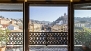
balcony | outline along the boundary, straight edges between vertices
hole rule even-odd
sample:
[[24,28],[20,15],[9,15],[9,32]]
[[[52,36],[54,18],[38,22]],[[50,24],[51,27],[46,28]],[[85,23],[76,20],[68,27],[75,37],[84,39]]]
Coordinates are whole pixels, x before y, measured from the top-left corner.
[[[68,32],[30,32],[29,35],[29,42],[30,46],[29,44],[29,50],[32,51],[30,50],[35,51],[43,51],[41,50],[48,51],[53,51],[51,50],[56,51],[60,51],[58,50],[63,51],[68,51],[67,47],[68,49]],[[7,50],[6,51],[10,50],[17,51],[23,51],[23,32],[12,32],[7,36],[9,36],[9,40],[7,44]],[[84,36],[85,32],[79,32],[75,32],[75,39],[74,37],[75,41],[75,46],[74,44],[75,48],[74,50],[77,50],[75,51],[79,50],[79,47],[83,46],[81,45],[85,43],[82,41],[82,42],[77,40],[76,36],[78,35],[82,36],[82,33],[83,33]],[[80,38],[82,38],[81,36]]]

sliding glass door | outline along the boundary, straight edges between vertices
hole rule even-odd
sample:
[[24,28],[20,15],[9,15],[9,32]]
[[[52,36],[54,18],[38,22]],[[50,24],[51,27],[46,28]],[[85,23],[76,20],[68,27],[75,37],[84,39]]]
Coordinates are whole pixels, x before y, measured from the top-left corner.
[[64,5],[57,4],[59,5],[55,4],[30,4],[29,7],[29,50],[32,51],[68,51],[68,5],[64,4]]

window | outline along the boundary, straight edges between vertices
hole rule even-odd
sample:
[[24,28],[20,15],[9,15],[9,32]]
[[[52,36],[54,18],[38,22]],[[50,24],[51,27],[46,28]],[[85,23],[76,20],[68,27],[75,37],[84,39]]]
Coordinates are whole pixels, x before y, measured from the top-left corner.
[[[89,51],[91,48],[91,13],[90,15],[91,9],[91,3],[85,3],[83,4],[75,4],[74,7],[74,42],[75,50],[81,50],[79,51],[83,50],[88,50]],[[77,47],[76,48],[76,46],[77,46]],[[81,49],[81,47],[82,47],[82,48]],[[84,48],[85,48],[86,49],[84,49]]]
[[[61,5],[51,4],[46,5],[48,4],[33,4],[35,5],[31,4],[30,3],[29,10],[29,43],[30,47],[29,45],[30,48],[29,49],[30,51],[35,50],[44,50],[44,49],[48,50],[52,50],[56,51],[65,50],[63,51],[67,50],[68,51],[67,47],[68,45],[68,5],[63,5],[59,6]],[[41,45],[45,45],[44,46],[40,46]],[[63,46],[66,48],[61,47]],[[39,45],[40,47],[38,48]],[[58,46],[59,44],[59,48]],[[63,36],[65,37],[62,37]],[[52,46],[53,45],[55,46]],[[46,48],[47,47],[49,48]]]
[[[6,49],[7,51],[12,51],[13,50],[19,51],[20,50],[20,51],[23,51],[23,4],[22,3],[14,3],[14,4],[10,4],[10,3],[0,3],[0,24],[3,28],[0,28],[1,31],[0,33],[0,35],[3,35],[3,36],[0,36],[0,45],[2,47],[4,46],[5,47],[6,44]],[[3,31],[7,29],[7,31],[5,31],[6,33],[1,33]],[[4,34],[8,36],[4,36]],[[21,27],[22,29],[18,28]],[[5,50],[5,48],[4,49]],[[8,31],[8,32],[7,31]],[[6,39],[5,39],[6,38]]]
[[30,19],[29,22],[30,20],[29,26],[30,24],[29,28],[30,26],[29,31],[32,32],[68,32],[68,6],[31,6],[29,7],[30,11],[29,14],[30,12],[29,16],[30,14]]

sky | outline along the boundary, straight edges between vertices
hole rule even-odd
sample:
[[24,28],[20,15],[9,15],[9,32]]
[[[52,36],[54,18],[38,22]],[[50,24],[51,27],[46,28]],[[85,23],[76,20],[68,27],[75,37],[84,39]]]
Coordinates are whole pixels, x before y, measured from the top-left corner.
[[51,7],[45,6],[31,6],[29,7],[30,11],[29,9],[29,15],[30,19],[32,19],[42,21],[48,21],[53,22],[54,21],[61,16],[65,16],[64,15],[65,12],[68,16],[68,7],[66,6],[60,6],[62,7],[57,6],[59,7],[55,6],[56,7],[50,6]]
[[74,13],[74,17],[91,17],[91,10],[75,10]]
[[[42,21],[46,20],[44,21],[50,21],[50,22],[54,21],[61,16],[65,15],[64,14],[65,12],[68,16],[68,10],[67,6],[62,7],[64,6],[59,7],[55,6],[56,7],[51,7],[45,6],[47,7],[39,6],[41,7],[37,6],[33,6],[29,7],[30,11],[29,9],[29,15],[30,19],[33,19]],[[23,18],[23,12],[1,12],[0,10],[0,16],[2,16],[6,18],[12,18],[16,19]],[[74,17],[91,17],[91,10],[75,10],[74,13]]]
[[6,18],[11,18],[16,19],[23,18],[23,12],[1,12],[0,10],[0,16],[2,16]]

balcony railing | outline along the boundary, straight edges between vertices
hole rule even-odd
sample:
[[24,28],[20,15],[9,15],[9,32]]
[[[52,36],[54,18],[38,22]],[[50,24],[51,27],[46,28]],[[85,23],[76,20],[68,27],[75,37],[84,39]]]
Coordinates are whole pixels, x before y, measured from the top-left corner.
[[[37,51],[36,50],[39,50],[40,51],[40,50],[44,50],[45,51],[44,49],[46,49],[47,50],[48,49],[48,50],[52,50],[56,48],[57,49],[62,50],[63,51],[64,50],[64,51],[67,51],[67,46],[68,46],[68,32],[31,32],[29,33],[29,43],[31,48],[28,49]],[[10,46],[11,45],[12,46],[12,45],[17,45],[18,47],[23,46],[23,32],[12,32],[8,35],[9,36],[9,40],[7,44],[7,46]],[[85,36],[86,33],[85,32],[75,32],[75,34],[74,34],[74,39],[75,41],[74,42],[75,43],[75,47],[74,50],[76,50],[76,51],[79,50],[83,43],[84,44],[84,42],[83,41],[79,41],[77,40],[77,35],[79,37],[80,36],[80,38],[83,38],[84,37],[84,38],[87,38]],[[42,45],[44,45],[43,47]],[[39,45],[40,47],[38,47]],[[62,48],[60,49],[60,47]],[[48,45],[46,46],[46,45]],[[57,45],[55,46],[55,45]],[[86,42],[85,42],[86,43]],[[19,46],[18,45],[19,45]],[[41,46],[40,46],[41,45]],[[60,46],[59,46],[60,45]],[[57,47],[57,48],[56,47]],[[63,49],[63,50],[62,50]]]
[[68,40],[68,33],[66,32],[32,32],[28,35],[30,35],[29,38],[30,45],[67,45],[68,43],[67,44]]
[[[30,45],[67,45],[68,39],[68,33],[66,32],[30,32],[29,35],[29,41]],[[9,40],[7,44],[8,45],[13,45],[11,44],[18,45],[22,45],[23,43],[23,32],[12,32],[7,36],[9,36]]]
[[[29,35],[29,44],[32,45],[67,45],[68,43],[68,32],[30,32]],[[7,44],[8,45],[13,45],[11,44],[18,45],[23,45],[23,32],[12,32],[7,36],[9,36],[9,40]],[[83,32],[75,32],[74,37],[74,41],[75,45],[80,45],[86,43],[85,41],[81,41],[81,39],[79,42],[77,38],[79,37],[80,39],[84,38],[84,39],[88,38],[84,35],[87,33]],[[90,40],[90,39],[91,38],[87,39]]]

